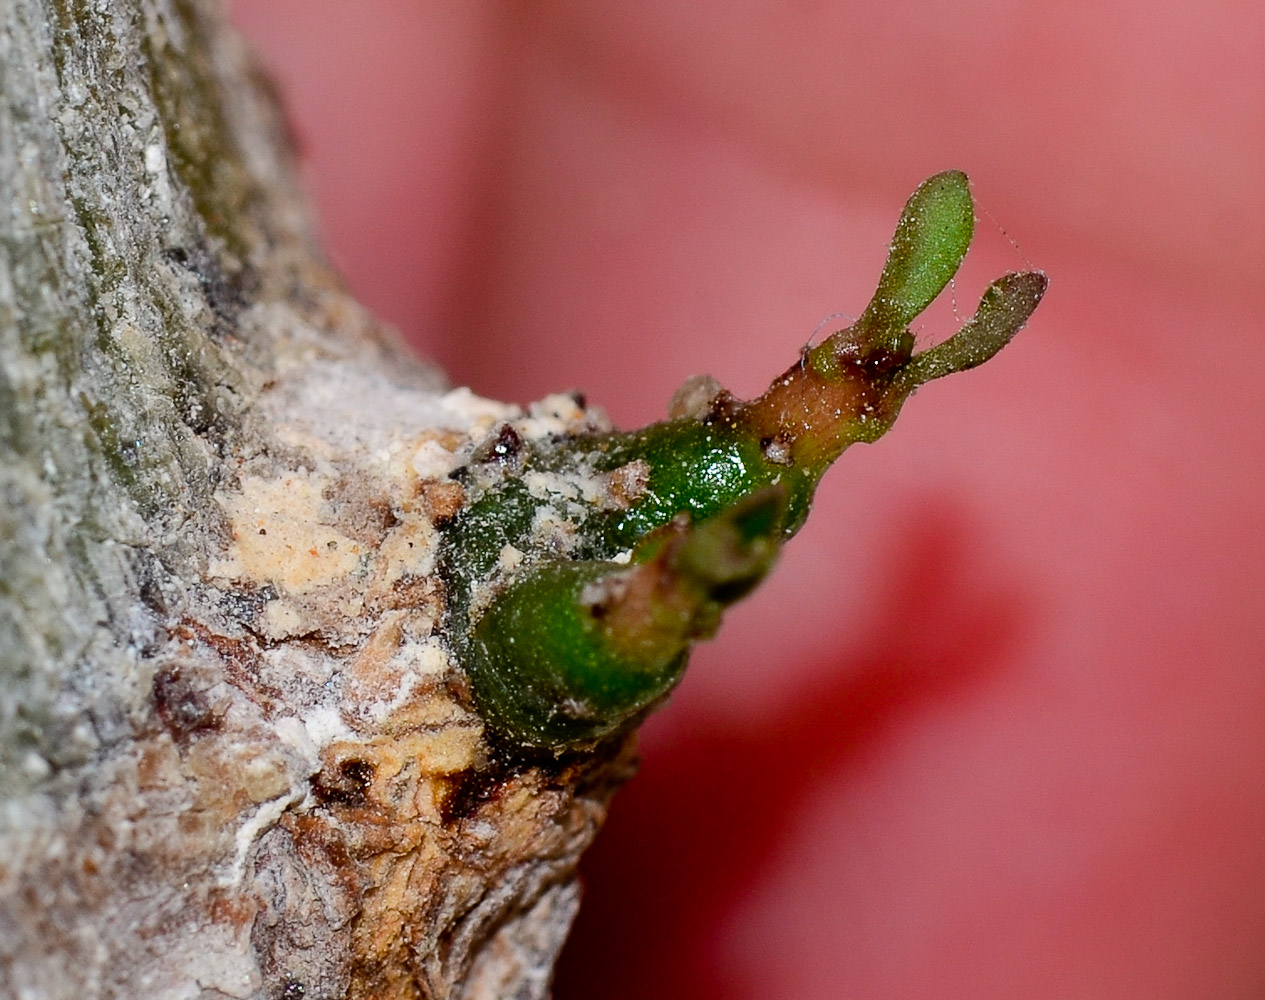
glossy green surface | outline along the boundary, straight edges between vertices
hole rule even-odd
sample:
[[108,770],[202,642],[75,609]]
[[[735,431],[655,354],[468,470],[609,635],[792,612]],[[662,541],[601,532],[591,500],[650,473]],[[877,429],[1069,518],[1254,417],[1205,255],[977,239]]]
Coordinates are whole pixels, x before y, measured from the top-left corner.
[[709,424],[687,418],[658,424],[626,434],[612,435],[595,443],[593,451],[597,468],[606,472],[637,460],[645,461],[650,470],[644,496],[627,510],[608,513],[596,519],[597,537],[617,552],[630,546],[683,511],[696,521],[708,519],[766,486],[779,485],[786,489],[787,501],[784,529],[789,538],[806,520],[815,488],[824,469],[792,467],[769,460],[759,440],[752,437],[750,430],[733,420]]
[[781,545],[786,491],[768,488],[697,525],[682,518],[644,540],[626,568],[598,560],[544,562],[525,572],[494,601],[475,626],[469,649],[476,663],[514,665],[513,671],[479,669],[471,675],[486,719],[500,732],[513,734],[517,742],[538,747],[561,748],[609,735],[649,709],[679,681],[691,643],[714,634],[724,608],[748,593],[769,570]]
[[[687,652],[674,640],[627,652],[607,636],[581,599],[584,588],[620,572],[606,562],[548,562],[524,574],[481,619],[469,648],[478,665],[471,677],[484,720],[499,732],[512,734],[516,742],[537,747],[563,746],[608,735],[664,695],[677,681],[686,664]],[[513,664],[513,670],[488,669],[496,664]]]

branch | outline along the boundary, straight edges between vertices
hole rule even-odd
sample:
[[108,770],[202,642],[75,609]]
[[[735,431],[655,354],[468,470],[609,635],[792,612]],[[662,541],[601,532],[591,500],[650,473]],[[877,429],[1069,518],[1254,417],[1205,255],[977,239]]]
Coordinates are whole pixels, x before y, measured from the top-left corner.
[[0,30],[0,542],[0,995],[49,997],[541,997],[578,899],[573,869],[631,764],[620,746],[569,767],[513,768],[490,758],[461,674],[436,631],[444,596],[433,574],[439,520],[460,499],[431,472],[436,451],[469,450],[512,411],[444,388],[440,375],[416,364],[347,297],[316,251],[285,141],[285,125],[264,80],[214,4],[164,0],[91,4],[62,0],[9,0]]
[[881,437],[919,385],[986,361],[1022,328],[1046,289],[1041,273],[1009,274],[990,285],[975,316],[940,345],[917,355],[909,325],[952,278],[969,246],[974,216],[967,178],[952,170],[925,181],[906,206],[874,298],[856,323],[806,352],[757,399],[742,403],[707,380],[692,382],[669,421],[622,433],[566,395],[521,410],[448,388],[351,302],[317,252],[269,87],[210,0],[8,0],[0,30],[0,485],[0,917],[0,995],[50,998],[541,998],[579,900],[574,868],[634,763],[635,727],[676,685],[694,644],[714,633],[726,608],[758,584],[806,517],[823,471],[849,446]]

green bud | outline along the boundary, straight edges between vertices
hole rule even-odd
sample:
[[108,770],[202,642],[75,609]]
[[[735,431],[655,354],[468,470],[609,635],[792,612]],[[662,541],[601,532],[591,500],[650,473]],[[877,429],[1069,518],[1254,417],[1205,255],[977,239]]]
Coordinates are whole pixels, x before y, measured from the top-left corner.
[[[530,445],[517,457],[514,469],[474,475],[471,500],[445,530],[441,570],[448,584],[447,634],[468,677],[478,709],[497,740],[556,753],[581,748],[631,727],[677,683],[693,643],[714,634],[723,609],[749,591],[767,573],[780,547],[802,526],[823,471],[852,443],[874,441],[890,427],[907,397],[928,380],[976,366],[995,354],[1026,322],[1044,294],[1047,279],[1037,271],[1006,275],[988,288],[973,319],[941,344],[917,355],[908,327],[957,272],[971,238],[974,216],[966,175],[951,170],[924,181],[905,206],[875,295],[858,321],[810,349],[756,400],[746,402],[696,383],[688,414],[632,432],[581,435]],[[572,486],[565,501],[531,491],[525,481],[530,476]]]
[[780,547],[784,492],[772,487],[695,526],[685,514],[647,538],[627,567],[603,561],[543,561],[525,572],[491,602],[475,626],[470,651],[479,668],[469,673],[477,702],[494,731],[512,735],[515,744],[554,750],[590,743],[632,723],[666,695],[679,679],[692,644],[715,633],[723,609],[749,592],[768,571]]

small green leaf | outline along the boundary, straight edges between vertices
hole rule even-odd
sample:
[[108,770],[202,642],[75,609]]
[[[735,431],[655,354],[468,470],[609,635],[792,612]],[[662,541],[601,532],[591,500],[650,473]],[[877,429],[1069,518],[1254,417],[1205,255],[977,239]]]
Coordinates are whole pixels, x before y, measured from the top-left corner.
[[974,316],[959,331],[939,345],[914,357],[902,372],[902,379],[918,384],[975,367],[989,360],[1021,330],[1040,302],[1048,285],[1048,279],[1042,272],[1030,271],[1007,274],[993,283],[986,291]]
[[960,171],[947,171],[930,177],[920,185],[905,205],[875,294],[859,321],[858,326],[902,331],[936,298],[957,272],[971,242],[974,224],[974,209],[967,176]]

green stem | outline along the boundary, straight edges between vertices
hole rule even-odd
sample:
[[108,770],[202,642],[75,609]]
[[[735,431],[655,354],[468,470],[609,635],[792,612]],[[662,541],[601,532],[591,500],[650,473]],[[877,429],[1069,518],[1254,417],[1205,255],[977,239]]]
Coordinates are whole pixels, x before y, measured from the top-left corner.
[[[782,544],[802,526],[823,471],[853,442],[877,440],[892,424],[905,400],[924,382],[982,364],[1015,336],[1039,304],[1048,282],[1039,271],[1008,274],[988,287],[974,316],[944,343],[916,355],[909,325],[952,280],[968,248],[975,223],[969,185],[963,173],[949,170],[920,184],[904,208],[875,294],[857,322],[807,351],[758,398],[744,403],[721,391],[700,412],[631,432],[577,437],[530,450],[521,458],[522,470],[588,483],[619,482],[619,491],[588,490],[597,500],[559,502],[534,496],[519,477],[493,478],[446,530],[443,570],[449,585],[449,635],[471,682],[477,706],[498,740],[556,752],[583,748],[633,725],[677,683],[692,644],[715,633],[723,610],[762,580]],[[506,575],[499,567],[505,551],[517,552],[521,568]]]

